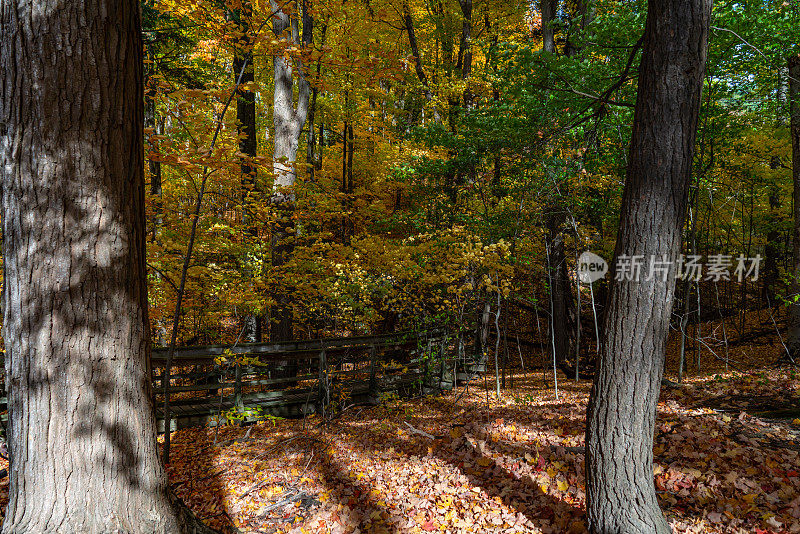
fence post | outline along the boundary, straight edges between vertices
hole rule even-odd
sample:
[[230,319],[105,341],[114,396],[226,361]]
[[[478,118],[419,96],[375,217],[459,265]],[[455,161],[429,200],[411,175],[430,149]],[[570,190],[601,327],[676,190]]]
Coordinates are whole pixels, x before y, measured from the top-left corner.
[[433,344],[432,340],[426,336],[426,347],[424,353],[424,367],[423,380],[421,386],[421,392],[424,396],[430,393],[432,376],[435,371],[431,364],[433,356],[432,348]]
[[439,352],[440,362],[440,372],[439,387],[441,389],[451,389],[450,386],[445,385],[449,382],[448,357],[446,353],[447,343],[447,333],[446,330],[443,334]]
[[319,358],[319,384],[317,408],[318,412],[324,413],[327,406],[328,389],[327,376],[327,365],[326,350],[324,346],[320,349]]
[[377,348],[376,344],[374,342],[371,347],[370,362],[369,392],[369,401],[374,404],[378,404],[378,392],[376,372]]
[[241,364],[237,362],[235,366],[235,383],[234,392],[235,404],[239,409],[243,408],[242,389],[242,371]]

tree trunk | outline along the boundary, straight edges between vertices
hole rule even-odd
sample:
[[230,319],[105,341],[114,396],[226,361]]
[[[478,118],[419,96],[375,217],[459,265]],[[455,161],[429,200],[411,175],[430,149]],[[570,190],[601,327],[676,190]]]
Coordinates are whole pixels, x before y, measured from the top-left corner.
[[[156,242],[158,238],[159,229],[162,224],[162,170],[160,161],[148,159],[148,168],[150,176],[150,193],[153,198],[152,228],[151,241]],[[150,84],[146,84],[148,85],[145,97],[145,126],[153,130],[153,134],[161,134],[157,113],[155,98],[157,93],[156,89]],[[155,150],[157,146],[149,138],[150,150]]]
[[[306,158],[307,179],[310,183],[315,181],[315,172],[321,163],[321,153],[316,152],[317,142],[315,136],[315,129],[314,124],[316,113],[319,90],[317,85],[321,76],[322,62],[321,58],[318,58],[316,68],[316,78],[317,82],[312,89],[307,119]],[[313,31],[313,19],[309,14],[307,9],[304,9],[303,15],[304,41],[305,37],[306,28],[309,27],[309,32]],[[324,23],[321,29],[321,40],[320,49],[324,50],[326,39],[328,24]],[[320,144],[322,141],[322,124],[320,124]],[[309,41],[313,42],[313,39],[309,35]]]
[[548,222],[555,225],[550,227],[548,238],[550,242],[550,275],[553,304],[553,310],[552,325],[555,349],[555,357],[558,367],[568,376],[575,376],[575,369],[570,360],[576,355],[577,339],[577,312],[571,284],[569,279],[564,240],[561,228],[554,220],[555,216],[551,213],[548,218]]
[[599,368],[592,391],[587,419],[587,511],[590,532],[594,534],[665,534],[671,531],[658,505],[653,480],[652,464],[656,411],[664,365],[665,346],[674,294],[675,263],[679,254],[699,112],[711,6],[710,0],[650,0],[648,11],[629,159],[615,257],[641,255],[648,261],[652,257],[674,262],[666,281],[658,275],[647,281],[644,275],[637,281],[613,281],[604,324],[604,336]]
[[472,100],[472,94],[469,88],[469,79],[471,75],[472,67],[472,24],[473,0],[459,0],[459,4],[462,12],[462,31],[460,39],[457,63],[457,70],[461,73],[461,78],[465,83],[463,94],[463,106],[468,109]]
[[778,263],[780,238],[779,227],[781,218],[780,213],[781,204],[780,200],[779,191],[775,184],[769,190],[768,196],[769,210],[767,221],[769,225],[765,247],[765,253],[763,274],[762,297],[765,305],[772,306],[775,304],[775,287],[778,281]]
[[[295,163],[300,135],[305,124],[309,106],[310,88],[303,74],[302,66],[298,59],[298,101],[295,109],[293,93],[294,83],[293,61],[287,52],[275,54],[273,61],[274,79],[273,120],[274,126],[273,171],[275,175],[272,203],[276,210],[276,220],[272,229],[272,267],[277,268],[284,266],[291,256],[294,246],[294,211],[296,171]],[[276,305],[272,308],[270,331],[272,341],[285,341],[293,338],[293,307],[288,290],[283,288],[275,296]],[[297,18],[286,11],[290,6],[279,6],[276,0],[271,0],[270,4],[273,12],[273,31],[275,36],[297,45],[300,41]],[[303,32],[304,41],[312,38],[310,29]]]
[[[244,224],[248,227],[252,225],[251,195],[255,189],[257,171],[252,160],[257,156],[257,140],[255,95],[250,89],[245,88],[245,84],[254,82],[254,65],[252,59],[252,44],[249,32],[249,23],[252,9],[248,2],[242,2],[242,9],[231,12],[232,17],[237,24],[240,35],[234,45],[233,74],[233,80],[237,87],[236,93],[237,131],[239,137],[239,152],[243,155],[240,159],[241,181],[244,208],[243,213]],[[256,228],[247,228],[252,233]]]
[[[239,136],[240,168],[241,175],[240,179],[242,199],[242,223],[247,234],[254,239],[258,239],[258,229],[254,223],[253,206],[256,189],[257,170],[254,163],[257,153],[257,140],[255,94],[244,86],[254,81],[254,66],[252,58],[252,45],[249,29],[252,7],[246,0],[240,9],[231,11],[230,16],[238,27],[239,36],[234,44],[233,81],[237,86],[236,92],[237,132]],[[249,313],[242,318],[242,340],[249,343],[261,341],[260,318],[253,313]]]
[[1,531],[5,534],[42,532],[81,533],[209,533],[171,493],[158,455],[150,376],[150,347],[145,260],[142,45],[138,2],[91,0],[69,3],[34,0],[1,0],[0,11],[4,37],[0,43],[0,70],[7,74],[0,88],[0,165],[3,182],[4,332],[9,413],[8,440],[11,457],[9,503]]
[[[800,55],[794,55],[788,58],[789,78],[790,127],[792,146],[793,205],[793,234],[792,277],[791,292],[794,296],[800,293],[800,80]],[[795,360],[800,354],[800,302],[793,302],[789,307],[789,328],[787,344]]]
[[578,0],[572,11],[571,19],[569,24],[565,46],[565,55],[569,57],[573,57],[580,51],[582,47],[576,43],[575,34],[582,34],[594,18],[594,6],[591,0]]
[[[423,93],[426,100],[429,103],[433,101],[433,95],[426,75],[424,70],[416,36],[412,15],[407,1],[402,2],[402,14],[403,26],[408,35],[409,42],[414,60],[415,71],[422,86]],[[441,118],[435,104],[433,109],[435,124],[441,124]]]
[[551,53],[555,53],[555,39],[553,23],[555,18],[557,5],[556,0],[540,0],[541,21],[543,45],[543,50]]

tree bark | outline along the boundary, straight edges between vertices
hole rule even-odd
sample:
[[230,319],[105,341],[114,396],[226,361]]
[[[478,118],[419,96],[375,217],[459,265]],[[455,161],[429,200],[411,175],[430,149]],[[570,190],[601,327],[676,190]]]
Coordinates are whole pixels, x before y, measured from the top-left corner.
[[[568,377],[575,374],[575,367],[570,364],[570,360],[575,356],[577,344],[577,311],[571,283],[569,279],[563,231],[561,227],[558,214],[552,213],[548,215],[548,237],[550,249],[550,274],[553,308],[552,325],[555,349],[555,358],[558,366]],[[554,210],[560,214],[562,210]]]
[[[793,209],[793,234],[792,275],[791,293],[798,296],[800,289],[800,80],[800,55],[793,55],[788,58],[789,80],[790,122],[790,132],[792,144]],[[794,301],[789,307],[789,328],[787,345],[790,350],[795,361],[800,353],[800,302]]]
[[9,502],[2,532],[8,534],[43,532],[74,533],[209,533],[170,492],[165,472],[159,460],[150,379],[150,348],[145,260],[142,43],[138,2],[94,0],[67,3],[42,0],[1,0],[0,5],[0,70],[6,74],[0,89],[0,166],[3,186],[4,332],[9,413],[8,437],[11,456]]
[[543,49],[545,52],[555,53],[555,39],[553,23],[556,13],[557,5],[556,0],[540,0],[541,24],[542,29]]
[[[315,120],[319,90],[316,83],[311,92],[309,108],[307,119],[306,156],[306,160],[307,178],[309,182],[315,182],[315,172],[321,164],[321,153],[316,152],[317,141],[315,135]],[[307,26],[310,26],[309,32],[313,29],[313,19],[305,9],[303,15],[304,35]],[[327,33],[327,23],[323,23],[321,29],[321,40],[320,49],[324,51]],[[321,74],[322,68],[322,62],[321,58],[317,60],[316,71],[316,79],[318,83]],[[322,140],[322,133],[320,133],[320,143]],[[322,128],[322,124],[320,124],[320,131]],[[308,40],[313,42],[313,38]]]
[[462,12],[462,30],[460,39],[457,63],[457,69],[461,75],[461,79],[466,83],[463,92],[463,106],[468,109],[472,101],[472,95],[468,85],[468,81],[471,75],[472,67],[472,24],[473,0],[459,0],[459,4]]
[[[414,60],[415,71],[422,86],[424,96],[427,102],[432,102],[434,96],[429,84],[426,74],[423,67],[422,60],[416,36],[413,19],[407,0],[402,3],[402,13],[403,25],[408,35],[409,42]],[[433,111],[435,124],[441,124],[441,117],[438,110],[434,104]]]
[[584,31],[594,18],[594,6],[591,0],[578,0],[574,7],[569,26],[565,46],[565,55],[569,57],[573,57],[583,48],[575,42],[575,34],[584,32]]
[[[152,228],[151,241],[156,242],[158,238],[159,229],[162,224],[162,173],[161,162],[153,159],[148,159],[148,168],[150,176],[150,193],[153,198]],[[153,130],[153,134],[160,134],[161,130],[158,118],[155,99],[157,94],[157,91],[152,83],[147,83],[147,87],[145,95],[145,126]],[[156,150],[155,143],[149,138],[150,150]]]
[[[295,108],[293,92],[294,86],[293,60],[285,50],[273,57],[274,81],[273,120],[274,126],[273,171],[275,176],[272,203],[276,210],[277,219],[272,228],[272,267],[277,268],[284,266],[291,256],[294,246],[294,211],[296,171],[295,163],[300,136],[307,117],[310,97],[310,87],[303,72],[302,62],[297,60],[298,100]],[[272,341],[285,341],[293,338],[293,306],[287,290],[279,290],[275,296],[276,303],[272,310],[270,329]],[[300,39],[297,18],[288,12],[289,6],[279,6],[276,0],[271,0],[270,4],[273,12],[273,31],[276,37],[288,43],[300,44]],[[303,31],[303,38],[310,41],[313,36],[310,29]]]
[[[246,88],[246,84],[254,82],[254,67],[252,55],[252,41],[249,33],[252,8],[249,2],[243,1],[240,9],[230,11],[229,16],[237,26],[237,36],[234,42],[234,54],[232,68],[233,83],[236,84],[236,101],[237,133],[239,137],[240,167],[240,178],[242,201],[242,221],[246,234],[257,239],[259,231],[254,223],[253,209],[254,197],[257,192],[257,169],[254,163],[257,153],[257,141],[255,93]],[[248,313],[242,319],[242,340],[246,342],[261,342],[260,318],[253,313]]]
[[587,511],[590,532],[594,534],[665,534],[671,531],[658,505],[653,480],[652,461],[656,411],[664,365],[665,345],[674,295],[675,262],[679,253],[682,227],[685,215],[705,64],[711,5],[711,0],[649,0],[633,128],[615,257],[641,255],[648,261],[652,257],[673,261],[669,276],[640,277],[638,281],[614,281],[604,322],[604,338],[600,358],[600,367],[593,386],[587,420]]
[[778,281],[778,265],[780,237],[779,227],[781,218],[780,213],[781,206],[780,195],[777,185],[773,185],[768,192],[768,197],[769,211],[767,217],[767,222],[769,225],[765,247],[765,251],[762,292],[762,297],[765,305],[772,306],[775,304],[775,287]]

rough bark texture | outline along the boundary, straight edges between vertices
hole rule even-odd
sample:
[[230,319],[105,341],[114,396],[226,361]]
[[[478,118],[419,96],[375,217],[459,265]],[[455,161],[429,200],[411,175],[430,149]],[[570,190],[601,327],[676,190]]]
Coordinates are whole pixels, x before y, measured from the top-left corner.
[[[614,282],[609,297],[599,369],[592,391],[587,421],[587,508],[590,533],[598,534],[665,534],[671,531],[658,505],[653,480],[652,462],[656,409],[663,372],[665,345],[673,302],[675,273],[673,268],[665,282],[660,275],[647,280]],[[679,253],[699,111],[711,6],[710,0],[650,0],[648,11],[629,159],[615,257],[639,255],[675,261]]]
[[[800,81],[800,55],[793,55],[788,59],[789,77],[790,127],[792,146],[793,205],[793,259],[792,264],[793,272],[791,294],[798,295],[800,291]],[[800,351],[800,302],[796,302],[789,306],[790,324],[788,335],[788,345],[796,362]]]
[[1,0],[0,5],[0,70],[4,73],[0,93],[0,166],[2,173],[5,359],[9,405],[10,492],[2,533],[176,533],[207,532],[170,493],[158,456],[150,383],[148,318],[144,248],[145,244],[142,58],[139,6],[136,1],[83,0],[68,3],[42,0]]

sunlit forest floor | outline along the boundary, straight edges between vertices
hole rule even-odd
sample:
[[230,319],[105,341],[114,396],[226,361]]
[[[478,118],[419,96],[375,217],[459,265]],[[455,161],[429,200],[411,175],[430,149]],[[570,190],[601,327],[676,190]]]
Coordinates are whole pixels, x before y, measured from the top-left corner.
[[[326,425],[319,418],[260,424],[252,428],[195,429],[176,433],[170,475],[180,494],[199,515],[223,530],[234,524],[243,532],[393,533],[432,532],[584,532],[583,430],[589,382],[562,381],[558,400],[552,388],[543,388],[541,373],[516,374],[514,388],[508,388],[499,399],[481,384],[436,398],[392,402],[382,407],[352,409]],[[685,386],[663,391],[656,438],[656,480],[661,504],[676,532],[800,532],[800,428],[788,420],[758,418],[747,410],[753,398],[757,407],[798,405],[800,378],[785,371],[757,371],[744,374],[733,372],[688,379]]]
[[[226,533],[335,533],[514,532],[577,533],[585,531],[584,426],[590,383],[559,376],[559,394],[556,398],[551,372],[516,370],[507,377],[507,386],[497,398],[493,374],[439,397],[388,401],[379,407],[351,407],[330,421],[315,415],[305,420],[281,420],[244,427],[197,428],[174,433],[169,476],[179,495],[205,521]],[[681,386],[663,388],[659,409],[655,445],[655,479],[660,502],[675,532],[800,533],[800,372],[763,366],[774,361],[783,349],[777,334],[729,342],[726,367],[724,342],[714,338],[721,325],[707,324],[699,375],[693,351],[689,351],[688,375]],[[667,377],[676,381],[677,339],[669,343]],[[749,319],[746,331],[756,331],[758,324],[772,325],[770,315]],[[6,507],[8,478],[0,482],[0,506]]]
[[[439,397],[405,400],[394,399],[379,407],[353,407],[331,422],[316,418],[261,423],[251,428],[228,427],[188,430],[175,434],[170,477],[179,494],[201,516],[221,530],[247,533],[304,532],[322,533],[521,532],[584,533],[584,420],[590,384],[560,377],[558,399],[549,372],[546,385],[541,371],[516,372],[499,398],[495,395],[493,375]],[[783,347],[775,333],[738,343],[729,340],[726,367],[724,343],[713,337],[721,325],[708,325],[699,376],[692,353],[684,385],[664,388],[660,402],[655,445],[655,476],[660,502],[676,532],[775,533],[800,532],[800,375],[790,370],[758,367],[775,360]],[[675,380],[677,342],[670,342],[668,377]],[[747,332],[772,319],[768,316],[748,318]]]

